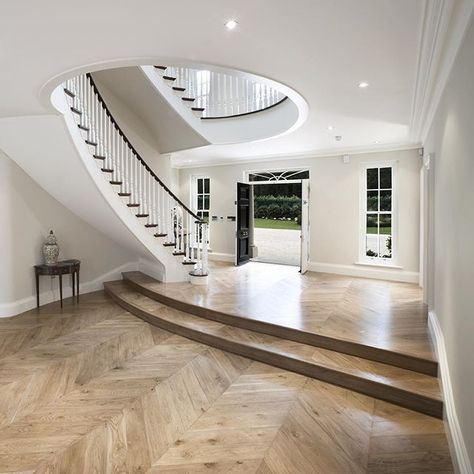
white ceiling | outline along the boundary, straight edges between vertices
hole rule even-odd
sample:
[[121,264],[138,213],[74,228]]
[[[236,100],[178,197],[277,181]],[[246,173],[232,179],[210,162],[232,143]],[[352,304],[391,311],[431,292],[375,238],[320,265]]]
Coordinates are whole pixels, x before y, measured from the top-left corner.
[[[434,0],[238,0],[186,0],[174,1],[144,0],[137,2],[122,0],[87,0],[74,4],[60,0],[32,1],[3,2],[0,21],[0,117],[52,113],[41,93],[43,86],[57,76],[76,69],[101,69],[108,65],[150,64],[175,60],[213,64],[247,71],[276,80],[296,90],[307,100],[310,109],[307,121],[295,132],[279,138],[244,144],[206,147],[176,154],[174,158],[178,164],[241,159],[252,156],[335,152],[339,151],[414,145],[420,138],[409,133],[414,106],[415,86],[419,72],[419,53],[427,2]],[[228,18],[236,18],[239,23],[235,30],[227,31],[223,24]],[[357,88],[361,80],[371,84],[366,90]],[[343,135],[342,142],[335,142],[334,135]],[[333,132],[326,128],[334,125]]]

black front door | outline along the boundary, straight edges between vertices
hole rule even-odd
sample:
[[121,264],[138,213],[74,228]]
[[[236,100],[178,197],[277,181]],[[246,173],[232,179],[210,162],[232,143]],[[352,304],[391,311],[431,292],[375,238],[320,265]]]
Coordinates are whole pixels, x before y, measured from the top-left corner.
[[236,237],[237,241],[236,264],[239,265],[249,261],[249,247],[250,243],[249,241],[250,205],[250,185],[243,183],[237,183],[237,230]]

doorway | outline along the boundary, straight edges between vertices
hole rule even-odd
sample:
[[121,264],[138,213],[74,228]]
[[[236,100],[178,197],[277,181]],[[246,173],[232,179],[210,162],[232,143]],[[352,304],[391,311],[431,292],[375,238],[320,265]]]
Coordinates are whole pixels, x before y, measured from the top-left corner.
[[278,264],[300,267],[302,274],[307,270],[307,262],[309,258],[309,172],[304,170],[286,170],[282,171],[248,172],[247,177],[249,193],[248,255],[249,261]]

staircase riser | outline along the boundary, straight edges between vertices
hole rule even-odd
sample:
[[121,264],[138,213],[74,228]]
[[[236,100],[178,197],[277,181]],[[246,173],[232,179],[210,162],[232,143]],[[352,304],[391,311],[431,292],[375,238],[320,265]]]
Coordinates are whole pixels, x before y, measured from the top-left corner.
[[439,418],[443,416],[443,406],[442,402],[394,387],[365,379],[355,376],[283,355],[235,342],[226,338],[217,336],[182,326],[160,318],[124,301],[106,287],[106,292],[121,306],[142,319],[163,329],[211,346],[281,368],[365,394],[391,403]]
[[35,411],[36,408],[63,396],[78,386],[94,378],[125,360],[154,345],[153,337],[147,325],[141,325],[90,348],[86,351],[58,361],[52,361],[44,369],[40,369],[0,389],[0,400],[2,400],[2,407],[0,413],[0,427],[4,427]]
[[125,283],[135,290],[154,300],[178,310],[221,323],[244,329],[326,349],[382,363],[436,377],[438,373],[438,362],[431,361],[360,344],[294,329],[238,316],[187,303],[183,301],[174,299],[148,289],[123,275]]

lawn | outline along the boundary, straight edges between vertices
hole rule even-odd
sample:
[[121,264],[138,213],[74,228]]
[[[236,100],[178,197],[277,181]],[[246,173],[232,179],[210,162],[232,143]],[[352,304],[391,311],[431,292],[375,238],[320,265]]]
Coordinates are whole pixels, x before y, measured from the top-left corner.
[[284,229],[299,230],[301,229],[301,226],[294,221],[276,220],[271,219],[255,218],[254,223],[256,228]]

